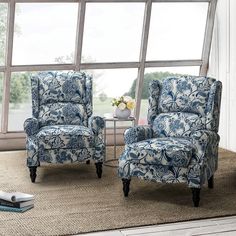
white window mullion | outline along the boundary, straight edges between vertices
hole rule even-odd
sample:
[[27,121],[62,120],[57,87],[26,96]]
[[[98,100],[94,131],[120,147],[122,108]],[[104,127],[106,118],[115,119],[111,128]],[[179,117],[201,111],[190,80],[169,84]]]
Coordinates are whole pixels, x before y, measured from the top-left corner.
[[138,75],[136,87],[136,106],[135,110],[136,124],[138,124],[138,123],[140,112],[141,103],[142,89],[144,77],[145,68],[145,64],[147,49],[148,38],[150,23],[151,14],[152,4],[152,0],[148,0],[146,3],[144,17],[143,29],[141,45],[140,58],[140,66],[138,71]]
[[112,62],[110,63],[81,63],[80,68],[80,69],[84,70],[86,69],[90,70],[97,69],[112,69],[127,68],[138,68],[140,64],[139,62]]
[[3,87],[3,97],[2,116],[1,129],[3,133],[7,133],[8,123],[9,104],[10,96],[10,82],[11,72],[10,68],[11,68],[12,57],[13,41],[14,27],[15,7],[15,1],[11,0],[13,1],[10,1],[8,6],[7,25],[7,33],[6,60],[5,65],[6,63],[6,68],[4,76]]
[[[41,65],[17,65],[11,66],[11,72],[16,72],[35,71],[59,70],[75,70],[75,64],[43,64]],[[94,62],[96,63],[80,63],[80,69],[83,70],[105,69],[134,68],[139,68],[141,64],[140,62],[104,62],[98,63]],[[195,60],[188,59],[190,60],[176,60],[154,61],[145,61],[145,67],[167,67],[186,66],[200,66],[203,64],[202,60]],[[0,66],[0,72],[4,72],[7,68],[4,66]]]
[[79,4],[78,15],[77,26],[76,37],[75,54],[75,70],[78,71],[80,70],[80,66],[82,57],[82,46],[83,40],[84,24],[85,14],[86,4],[85,0],[81,0]]
[[43,3],[63,3],[70,2],[75,3],[73,2],[78,2],[78,0],[12,0],[20,3],[40,3],[38,2]]
[[201,67],[200,68],[200,75],[205,76],[207,75],[209,60],[211,46],[213,31],[215,15],[217,0],[211,0],[211,2],[209,3],[207,19],[206,23],[206,27],[204,39],[202,54],[202,59],[203,63]]
[[164,3],[169,2],[171,3],[172,2],[209,2],[212,0],[153,0],[153,2],[166,2]]
[[162,61],[146,61],[145,63],[145,67],[168,67],[185,66],[201,66],[202,64],[202,60],[192,60],[188,59],[190,60],[170,60],[166,61],[168,60]]
[[17,65],[11,66],[11,72],[18,72],[35,71],[40,71],[61,70],[75,70],[75,65],[73,64],[45,64],[43,65]]
[[[106,2],[104,3],[109,2],[107,3],[112,2],[146,2],[149,0],[86,0],[86,2],[91,2],[95,3],[100,2]],[[152,2],[209,2],[212,0],[152,0]],[[20,0],[22,1],[26,1],[27,0]],[[33,0],[29,0],[27,1],[32,1]]]

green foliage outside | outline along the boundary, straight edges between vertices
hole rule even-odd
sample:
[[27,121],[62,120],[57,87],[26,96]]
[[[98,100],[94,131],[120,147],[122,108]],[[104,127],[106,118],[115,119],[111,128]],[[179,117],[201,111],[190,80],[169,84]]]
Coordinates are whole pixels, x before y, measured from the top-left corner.
[[[28,101],[29,100],[30,92],[30,74],[28,73],[14,73],[13,75],[12,73],[10,88],[10,102],[13,106],[13,108],[18,108],[20,104],[21,104]],[[0,101],[2,101],[3,93],[3,73],[0,73]]]
[[21,104],[28,101],[29,100],[30,92],[30,73],[15,73],[17,74],[12,74],[11,80],[10,93],[10,104],[11,102],[16,109],[20,104]]
[[[10,103],[13,104],[13,108],[18,108],[20,104],[21,104],[28,101],[29,100],[30,92],[30,74],[28,73],[17,73],[13,74],[12,73],[10,88]],[[0,73],[0,101],[2,101],[3,93],[3,73]]]
[[[176,76],[180,74],[176,74],[168,72],[154,72],[152,73],[147,73],[144,75],[144,79],[143,83],[141,99],[148,99],[149,95],[148,89],[149,85],[149,83],[153,80],[161,80],[167,77],[172,76]],[[131,96],[133,98],[135,97],[136,87],[137,79],[135,79],[130,89],[125,95]]]

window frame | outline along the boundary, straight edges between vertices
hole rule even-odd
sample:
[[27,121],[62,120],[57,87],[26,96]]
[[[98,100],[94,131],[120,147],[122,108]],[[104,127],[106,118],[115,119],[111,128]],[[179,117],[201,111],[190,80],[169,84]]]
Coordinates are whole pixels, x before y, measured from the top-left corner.
[[[20,139],[25,138],[25,135],[23,131],[9,132],[8,129],[9,102],[10,96],[10,80],[12,72],[43,71],[52,70],[70,70],[77,71],[91,69],[111,69],[134,68],[138,69],[137,85],[136,90],[136,109],[135,107],[136,124],[138,124],[141,102],[141,95],[144,76],[145,68],[152,67],[200,66],[199,75],[203,76],[207,75],[208,64],[211,45],[217,0],[3,0],[2,3],[8,3],[7,27],[5,61],[5,65],[0,67],[0,72],[4,72],[3,85],[2,114],[1,121],[1,126],[0,139]],[[16,3],[50,3],[64,3],[73,2],[78,3],[77,25],[76,29],[75,58],[74,63],[68,64],[49,64],[27,65],[12,65],[12,54],[14,30],[15,8]],[[82,63],[82,50],[86,3],[95,3],[128,3],[126,2],[133,3],[144,2],[145,4],[143,22],[141,43],[138,61],[120,62],[84,63]],[[146,61],[147,46],[151,15],[152,4],[156,2],[208,2],[208,10],[201,59],[196,60],[191,58],[187,60],[168,60]]]

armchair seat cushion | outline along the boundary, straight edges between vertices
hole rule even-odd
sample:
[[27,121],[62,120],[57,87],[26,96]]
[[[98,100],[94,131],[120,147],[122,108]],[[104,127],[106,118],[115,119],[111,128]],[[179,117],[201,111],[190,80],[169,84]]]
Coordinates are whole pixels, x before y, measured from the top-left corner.
[[167,137],[169,138],[155,138],[127,145],[126,148],[126,161],[131,161],[129,162],[140,164],[165,165],[177,167],[187,167],[194,151],[194,146],[189,138],[173,138]]
[[39,147],[45,149],[56,149],[60,148],[65,149],[69,149],[94,147],[94,136],[91,130],[88,128],[84,126],[74,125],[54,125],[50,126],[46,126],[41,128],[37,135],[38,140],[39,144]]

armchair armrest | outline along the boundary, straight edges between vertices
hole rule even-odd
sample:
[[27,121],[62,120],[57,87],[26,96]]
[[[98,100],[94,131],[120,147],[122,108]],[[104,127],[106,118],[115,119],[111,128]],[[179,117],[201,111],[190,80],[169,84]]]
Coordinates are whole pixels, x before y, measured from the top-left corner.
[[199,130],[192,132],[190,136],[191,137],[196,149],[196,155],[198,160],[203,160],[204,158],[208,159],[209,158],[214,158],[215,154],[216,156],[218,152],[218,146],[220,138],[218,134],[216,132],[208,130]]
[[149,126],[135,126],[137,127],[132,127],[127,129],[124,134],[124,138],[125,144],[130,144],[141,141],[147,139],[153,138],[153,129]]
[[37,133],[39,129],[39,123],[37,119],[35,118],[29,118],[25,120],[24,125],[24,130],[28,136],[29,136],[33,135]]
[[93,116],[91,117],[90,117],[88,122],[88,126],[92,131],[95,135],[103,134],[102,133],[102,132],[105,126],[105,122],[103,118],[99,116]]

